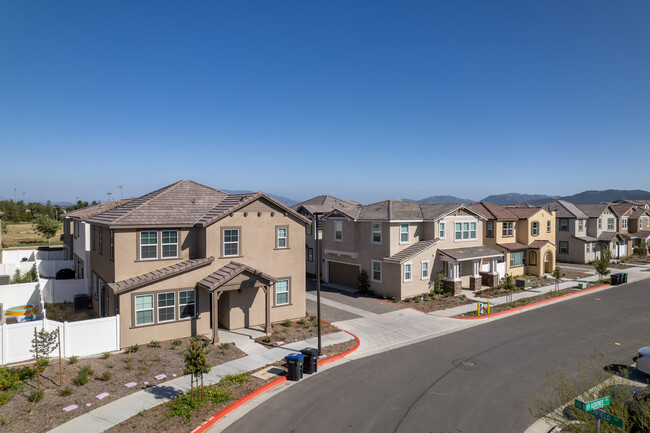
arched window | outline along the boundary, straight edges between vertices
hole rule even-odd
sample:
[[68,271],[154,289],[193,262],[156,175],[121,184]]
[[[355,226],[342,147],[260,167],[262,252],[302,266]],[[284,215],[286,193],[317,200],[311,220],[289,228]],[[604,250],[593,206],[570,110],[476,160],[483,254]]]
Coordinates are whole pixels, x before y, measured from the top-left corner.
[[531,265],[537,265],[537,254],[535,251],[531,251],[529,257],[530,258],[529,263]]

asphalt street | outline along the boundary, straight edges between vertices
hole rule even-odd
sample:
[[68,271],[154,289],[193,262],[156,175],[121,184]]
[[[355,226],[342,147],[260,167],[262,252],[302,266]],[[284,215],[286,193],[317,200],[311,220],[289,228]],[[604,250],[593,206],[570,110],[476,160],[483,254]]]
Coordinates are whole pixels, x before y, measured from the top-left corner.
[[535,421],[529,410],[534,398],[548,391],[546,376],[560,364],[574,373],[580,361],[587,362],[592,354],[604,354],[607,363],[631,364],[639,347],[650,344],[650,281],[643,280],[514,315],[461,331],[342,364],[300,382],[271,398],[231,425],[226,431],[234,433],[257,432],[387,432],[484,433],[522,432]]

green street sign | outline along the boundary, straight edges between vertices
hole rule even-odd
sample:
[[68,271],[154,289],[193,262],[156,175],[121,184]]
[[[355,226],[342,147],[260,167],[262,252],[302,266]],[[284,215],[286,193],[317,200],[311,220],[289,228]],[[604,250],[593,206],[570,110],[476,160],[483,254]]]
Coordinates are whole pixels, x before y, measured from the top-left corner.
[[592,410],[591,414],[602,420],[615,426],[621,428],[623,428],[623,420],[599,409],[597,409],[593,411]]
[[575,399],[575,407],[583,411],[588,412],[610,405],[610,398],[611,397],[607,396],[590,402],[585,403],[579,400]]

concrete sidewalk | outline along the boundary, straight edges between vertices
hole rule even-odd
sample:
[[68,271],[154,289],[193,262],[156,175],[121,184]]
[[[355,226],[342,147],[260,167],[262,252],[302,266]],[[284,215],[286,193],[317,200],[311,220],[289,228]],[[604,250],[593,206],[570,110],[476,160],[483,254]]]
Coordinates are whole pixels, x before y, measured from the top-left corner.
[[[170,400],[190,389],[190,376],[182,376],[145,389],[121,398],[77,417],[51,430],[56,433],[71,432],[99,433],[143,411]],[[204,376],[204,385],[210,385],[219,382],[224,375],[235,374],[256,370],[281,360],[287,355],[309,346],[313,347],[317,345],[317,337],[271,349],[212,367],[211,372]],[[344,331],[322,336],[322,345],[326,346],[345,342],[353,338]]]

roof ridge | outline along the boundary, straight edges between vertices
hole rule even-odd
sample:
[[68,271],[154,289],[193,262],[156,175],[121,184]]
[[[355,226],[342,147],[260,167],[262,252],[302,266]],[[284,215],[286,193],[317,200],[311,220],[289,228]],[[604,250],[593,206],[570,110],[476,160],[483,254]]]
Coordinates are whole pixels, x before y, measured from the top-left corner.
[[[176,186],[182,182],[180,179],[179,181],[163,187],[132,200],[133,201],[140,199],[144,199],[144,200],[129,211],[115,219],[112,224],[118,223],[121,219],[125,217],[131,213],[139,209],[149,202],[155,198],[159,197],[161,195],[165,192]],[[150,196],[146,199],[143,198]]]
[[202,187],[214,190],[214,191],[219,192],[225,194],[229,194],[222,190],[220,190],[218,189],[195,181],[191,179],[183,179],[180,181],[176,183],[186,182],[190,182]]

